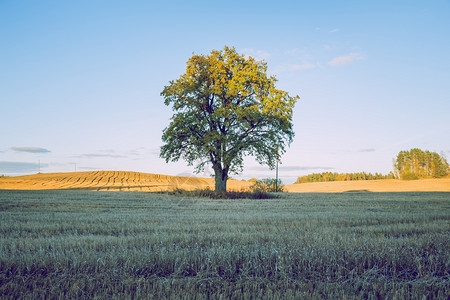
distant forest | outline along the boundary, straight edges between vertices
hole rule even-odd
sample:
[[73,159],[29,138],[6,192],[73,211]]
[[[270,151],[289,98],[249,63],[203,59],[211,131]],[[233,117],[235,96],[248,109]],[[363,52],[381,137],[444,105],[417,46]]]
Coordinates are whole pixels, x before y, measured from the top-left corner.
[[336,181],[374,180],[387,179],[399,179],[411,180],[423,178],[439,178],[444,177],[450,174],[450,170],[449,165],[444,155],[440,155],[435,152],[425,151],[415,148],[408,151],[400,151],[396,158],[394,160],[394,172],[391,172],[387,175],[383,175],[379,173],[372,174],[364,172],[354,173],[334,173],[330,172],[316,173],[299,177],[295,183],[323,182]]
[[446,177],[450,172],[448,163],[444,156],[435,152],[425,151],[415,148],[408,151],[401,151],[397,156],[394,163],[395,172],[398,177],[405,179],[434,178]]
[[324,172],[322,173],[316,173],[304,176],[299,177],[295,183],[321,182],[336,181],[345,181],[368,180],[391,179],[396,178],[393,172],[389,173],[388,175],[384,175],[377,173],[373,174],[364,172],[354,173],[340,173]]

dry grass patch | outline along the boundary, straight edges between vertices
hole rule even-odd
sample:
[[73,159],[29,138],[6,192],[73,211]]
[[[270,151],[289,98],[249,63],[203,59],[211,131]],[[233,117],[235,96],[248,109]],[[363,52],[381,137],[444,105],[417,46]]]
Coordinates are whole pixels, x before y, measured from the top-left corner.
[[161,192],[159,193],[175,196],[181,197],[198,198],[223,199],[272,199],[280,197],[274,194],[258,190],[256,191],[236,191],[218,192],[208,189],[189,191],[178,189],[173,191]]

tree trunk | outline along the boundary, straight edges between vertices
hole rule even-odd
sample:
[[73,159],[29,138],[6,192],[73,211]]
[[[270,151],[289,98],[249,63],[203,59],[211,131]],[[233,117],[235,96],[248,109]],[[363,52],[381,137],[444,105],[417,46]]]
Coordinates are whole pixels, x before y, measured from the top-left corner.
[[215,172],[215,192],[226,192],[226,186],[228,177],[227,173],[229,173],[225,170],[222,170],[221,166],[216,166],[213,168]]

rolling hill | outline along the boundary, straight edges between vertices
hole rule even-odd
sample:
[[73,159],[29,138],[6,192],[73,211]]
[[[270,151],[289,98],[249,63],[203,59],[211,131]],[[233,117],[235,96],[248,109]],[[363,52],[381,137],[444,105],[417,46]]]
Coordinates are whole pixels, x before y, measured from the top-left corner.
[[[190,190],[209,188],[214,189],[214,179],[210,178],[184,177],[134,172],[122,171],[93,171],[89,172],[51,173],[46,174],[42,173],[33,175],[0,178],[0,189],[23,190],[41,190],[64,189],[94,190],[97,191],[163,191],[179,189]],[[230,189],[234,189],[251,185],[248,183],[242,183],[236,180],[229,180],[228,185]]]

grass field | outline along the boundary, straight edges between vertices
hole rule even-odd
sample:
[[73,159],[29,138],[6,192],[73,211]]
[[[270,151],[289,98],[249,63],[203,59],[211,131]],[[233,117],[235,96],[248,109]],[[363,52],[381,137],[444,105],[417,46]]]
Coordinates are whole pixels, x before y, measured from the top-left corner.
[[352,193],[330,194],[285,194],[282,198],[263,200],[217,200],[138,192],[40,191],[12,191],[2,190],[0,194],[0,293],[1,299],[32,298],[166,298],[204,299],[236,298],[240,299],[261,298],[342,298],[446,299],[450,296],[449,265],[450,193]]

